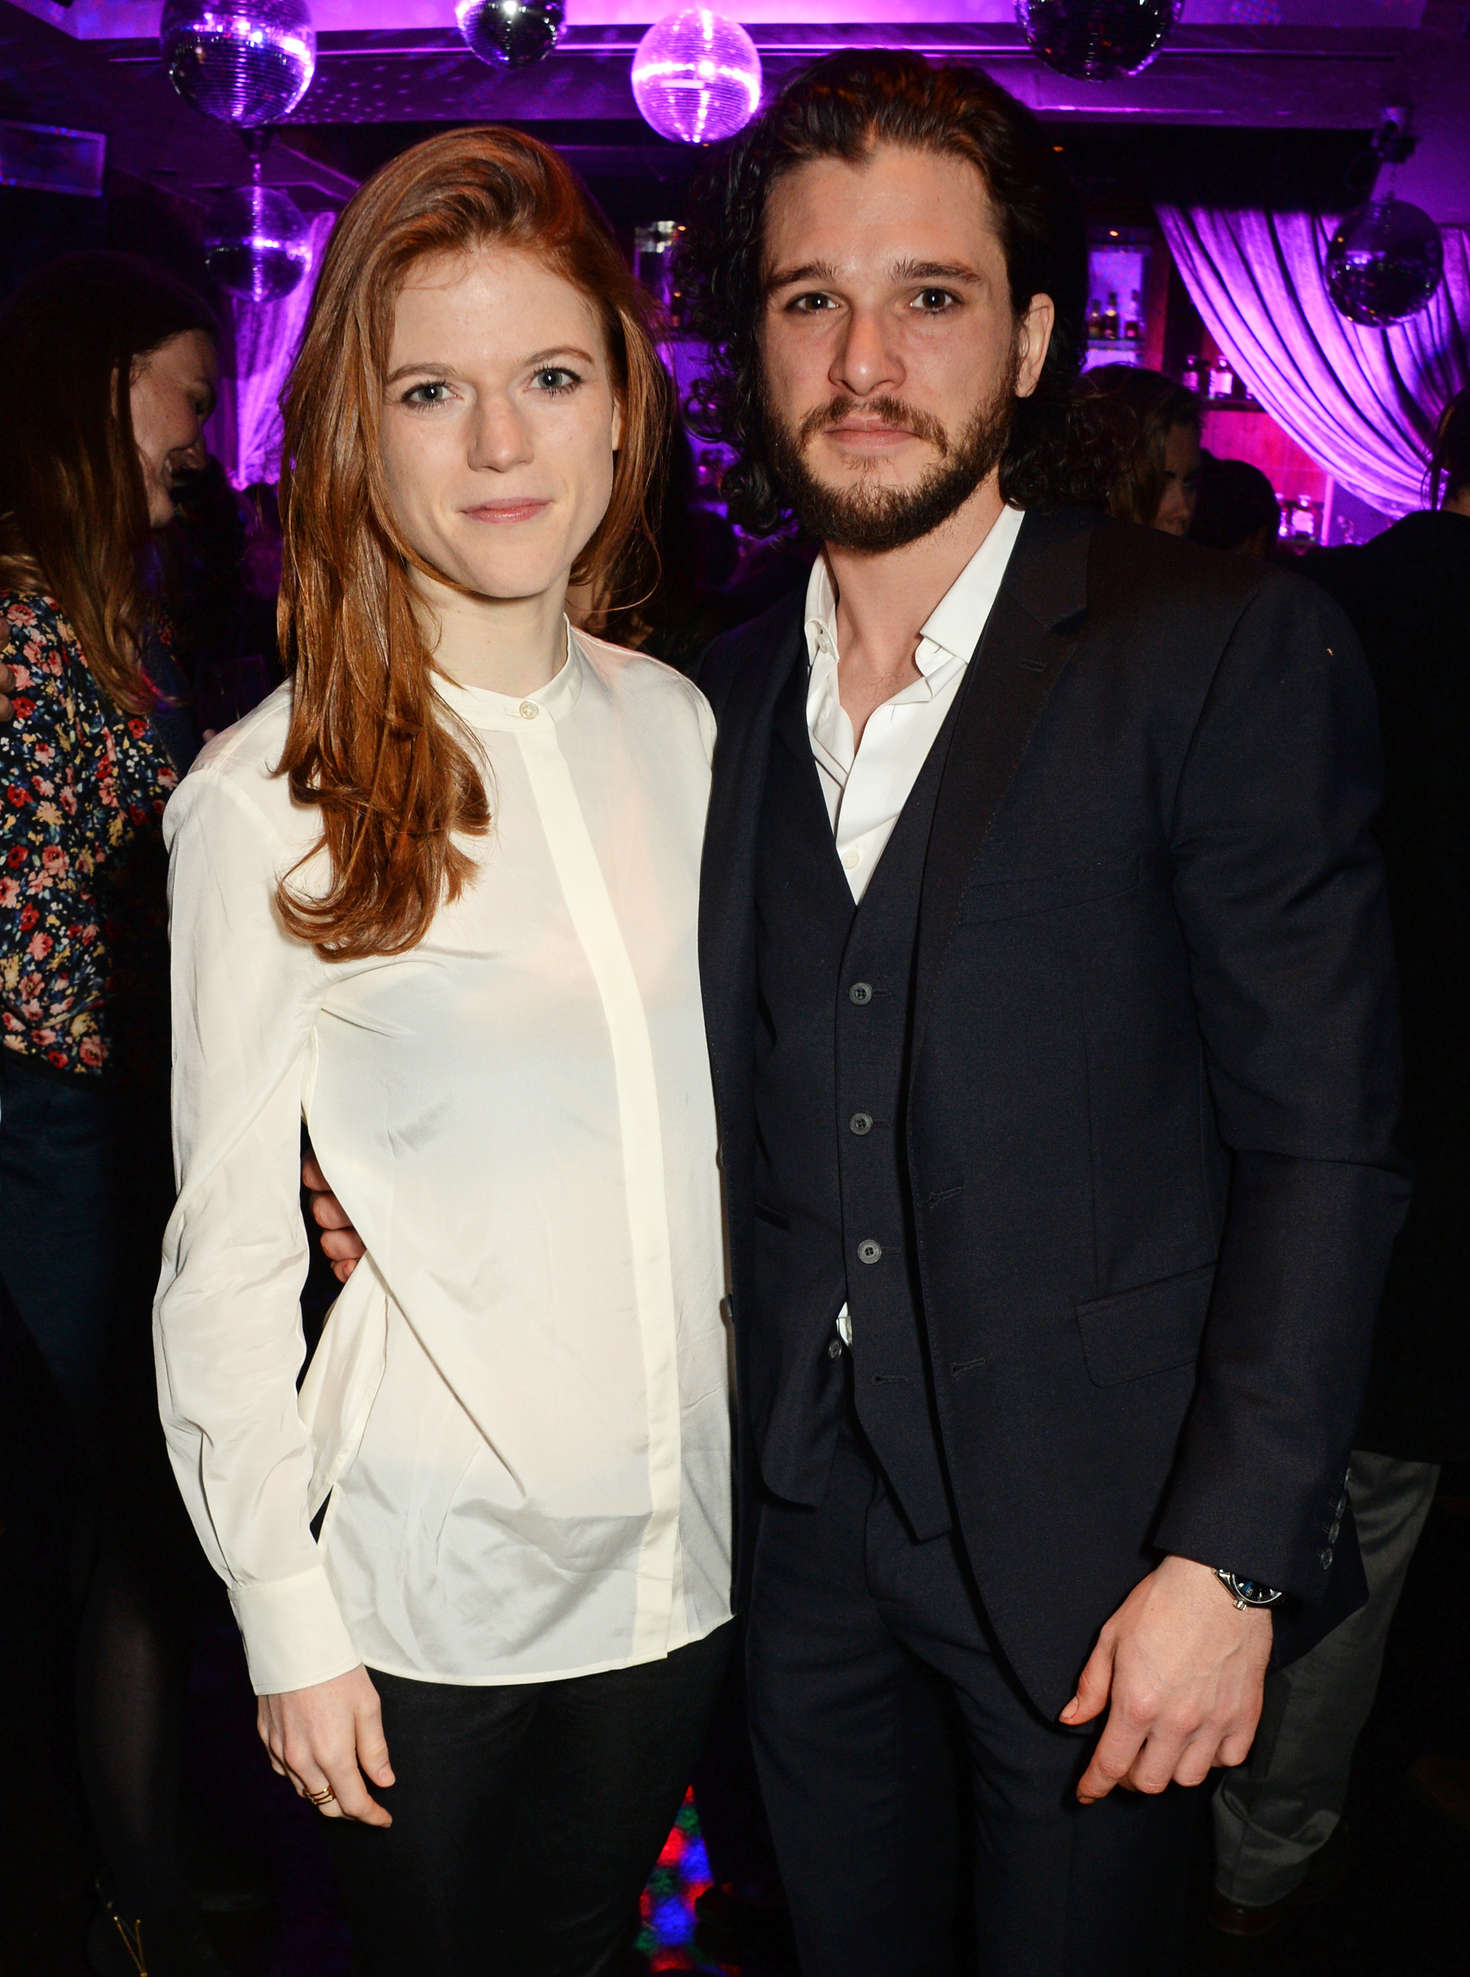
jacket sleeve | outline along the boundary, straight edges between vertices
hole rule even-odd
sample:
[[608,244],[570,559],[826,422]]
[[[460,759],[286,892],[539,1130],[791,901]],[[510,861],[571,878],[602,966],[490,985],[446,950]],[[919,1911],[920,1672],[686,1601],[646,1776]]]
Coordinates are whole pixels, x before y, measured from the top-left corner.
[[167,1229],[154,1324],[160,1407],[174,1472],[203,1548],[227,1586],[257,1693],[304,1687],[347,1671],[360,1661],[317,1553],[309,1520],[310,1444],[295,1386],[305,1353],[299,1300],[309,1258],[299,1196],[300,1120],[324,969],[310,948],[286,934],[274,911],[275,878],[291,858],[257,805],[223,774],[205,767],[186,778],[167,810],[173,989],[173,1129],[179,1196]]
[[1155,1536],[1162,1549],[1242,1572],[1311,1599],[1324,1590],[1343,1507],[1345,1467],[1366,1373],[1374,1316],[1409,1186],[1392,1144],[1398,1109],[1399,1045],[1390,931],[1381,865],[1372,830],[1380,791],[1374,691],[1348,622],[1315,586],[1273,574],[1246,605],[1221,656],[1178,777],[1171,830],[1175,901],[1189,949],[1195,1002],[1220,1132],[1234,1159],[1228,1209],[1194,1399]]

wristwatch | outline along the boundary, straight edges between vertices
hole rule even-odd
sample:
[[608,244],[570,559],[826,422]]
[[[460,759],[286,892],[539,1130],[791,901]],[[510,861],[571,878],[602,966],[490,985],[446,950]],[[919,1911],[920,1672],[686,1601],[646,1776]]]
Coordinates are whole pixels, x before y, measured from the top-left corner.
[[1217,1577],[1232,1596],[1237,1610],[1243,1610],[1249,1607],[1269,1607],[1282,1597],[1282,1590],[1271,1587],[1257,1580],[1240,1576],[1227,1568],[1215,1568]]

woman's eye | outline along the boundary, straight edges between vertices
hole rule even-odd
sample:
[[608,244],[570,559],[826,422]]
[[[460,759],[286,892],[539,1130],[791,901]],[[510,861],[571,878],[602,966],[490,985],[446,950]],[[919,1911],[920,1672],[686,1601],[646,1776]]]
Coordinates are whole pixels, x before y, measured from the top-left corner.
[[404,393],[402,402],[411,406],[427,406],[441,404],[447,401],[449,390],[447,383],[441,380],[431,380],[413,386]]
[[564,367],[546,365],[533,374],[533,381],[538,391],[547,395],[563,395],[576,389],[582,380],[578,374]]

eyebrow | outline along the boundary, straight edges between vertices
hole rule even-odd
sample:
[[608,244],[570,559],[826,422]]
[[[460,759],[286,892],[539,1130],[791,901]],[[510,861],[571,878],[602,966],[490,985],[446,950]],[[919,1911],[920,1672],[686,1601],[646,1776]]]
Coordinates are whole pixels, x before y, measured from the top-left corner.
[[[967,264],[905,259],[892,264],[888,273],[894,281],[944,281],[979,286],[983,278]],[[773,270],[766,276],[764,285],[766,294],[801,283],[840,285],[840,278],[834,265],[828,261],[814,260],[787,268]]]
[[[385,387],[390,386],[408,376],[416,374],[432,374],[450,379],[458,378],[463,375],[455,365],[435,360],[422,360],[404,364],[396,368],[385,380]],[[597,361],[592,354],[578,346],[559,345],[533,353],[520,361],[517,368],[535,368],[547,365],[554,359],[568,357],[577,359],[593,367]]]

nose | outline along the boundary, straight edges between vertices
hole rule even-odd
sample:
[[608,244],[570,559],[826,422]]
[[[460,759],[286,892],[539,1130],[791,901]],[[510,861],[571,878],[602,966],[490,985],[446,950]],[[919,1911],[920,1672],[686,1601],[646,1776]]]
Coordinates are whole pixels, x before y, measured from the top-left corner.
[[532,459],[532,450],[528,429],[509,397],[497,395],[482,399],[477,406],[470,433],[470,465],[503,472]]
[[902,383],[905,375],[902,361],[889,335],[885,317],[879,311],[852,308],[838,342],[829,372],[829,381],[846,393],[861,399],[881,390],[896,390]]

